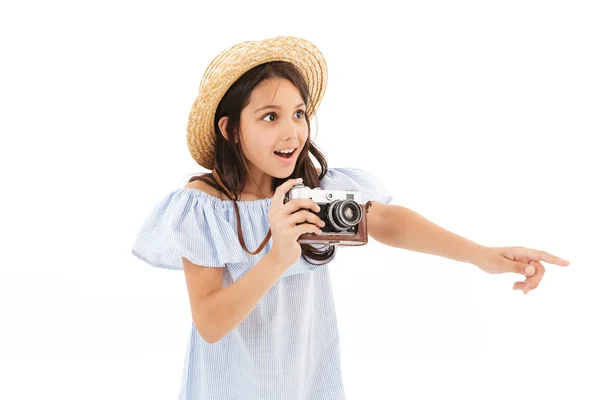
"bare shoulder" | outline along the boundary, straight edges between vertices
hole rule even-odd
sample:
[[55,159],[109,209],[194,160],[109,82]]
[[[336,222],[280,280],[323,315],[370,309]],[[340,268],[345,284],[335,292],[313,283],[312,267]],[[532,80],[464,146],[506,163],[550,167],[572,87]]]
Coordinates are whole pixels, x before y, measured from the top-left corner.
[[195,189],[203,192],[214,197],[216,197],[222,200],[227,200],[224,194],[204,181],[198,179],[191,182],[185,185],[186,188]]

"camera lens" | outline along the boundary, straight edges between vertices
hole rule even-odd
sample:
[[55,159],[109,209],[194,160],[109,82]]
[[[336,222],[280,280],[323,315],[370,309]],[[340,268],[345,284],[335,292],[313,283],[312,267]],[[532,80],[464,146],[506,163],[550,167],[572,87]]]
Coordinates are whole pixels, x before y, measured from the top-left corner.
[[348,229],[358,224],[362,218],[362,211],[360,206],[356,201],[349,199],[344,200],[337,200],[330,205],[328,215],[330,224],[339,231]]

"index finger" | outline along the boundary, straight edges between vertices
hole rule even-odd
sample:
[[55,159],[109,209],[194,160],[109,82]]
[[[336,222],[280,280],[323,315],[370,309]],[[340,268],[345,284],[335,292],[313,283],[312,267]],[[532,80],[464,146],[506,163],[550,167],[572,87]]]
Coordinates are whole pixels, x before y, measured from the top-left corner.
[[283,200],[286,193],[290,191],[292,187],[296,184],[302,183],[303,179],[301,177],[296,179],[290,179],[285,182],[276,188],[273,198],[272,203],[277,204],[283,204]]
[[543,251],[532,250],[528,256],[532,259],[538,261],[544,261],[556,265],[563,266],[567,266],[571,263],[568,261],[563,259]]

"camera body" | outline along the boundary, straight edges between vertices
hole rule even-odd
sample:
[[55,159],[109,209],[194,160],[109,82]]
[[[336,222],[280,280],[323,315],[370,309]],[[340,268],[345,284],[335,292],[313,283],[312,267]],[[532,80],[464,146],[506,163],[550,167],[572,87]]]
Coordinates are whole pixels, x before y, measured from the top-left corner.
[[357,191],[333,190],[324,190],[320,188],[312,189],[302,184],[296,184],[286,195],[284,202],[300,198],[310,198],[320,206],[319,212],[308,210],[325,222],[325,226],[321,228],[322,234],[307,233],[300,235],[298,239],[299,243],[320,244],[363,245],[368,242],[367,225],[367,208],[362,203],[361,193]]

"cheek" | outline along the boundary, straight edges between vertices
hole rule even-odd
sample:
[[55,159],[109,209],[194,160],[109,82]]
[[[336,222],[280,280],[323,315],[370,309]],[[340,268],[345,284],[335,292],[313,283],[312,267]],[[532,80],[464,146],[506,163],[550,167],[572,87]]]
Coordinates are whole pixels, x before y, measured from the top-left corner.
[[245,136],[242,140],[242,149],[246,155],[254,156],[253,158],[259,157],[260,158],[264,157],[264,153],[268,153],[273,146],[273,144],[265,140],[261,135],[258,135],[253,137],[249,137]]
[[308,138],[308,130],[306,127],[306,129],[300,132],[299,135],[299,139],[303,145],[304,144],[305,144]]

